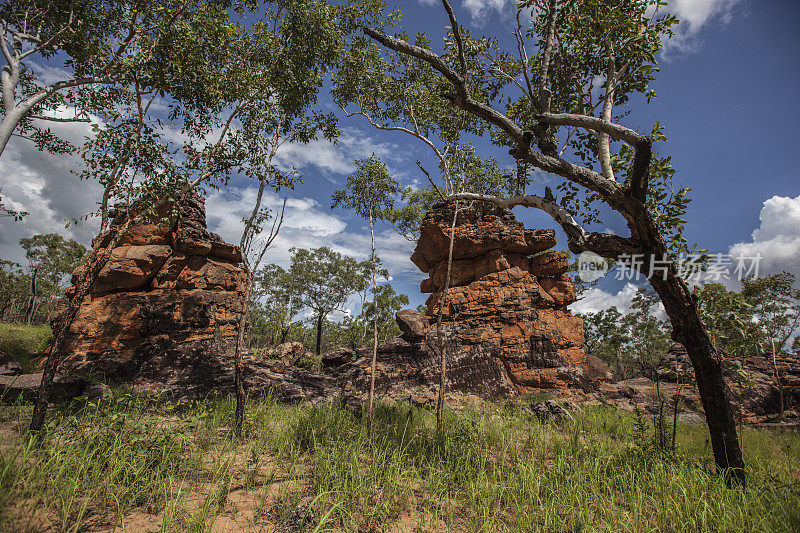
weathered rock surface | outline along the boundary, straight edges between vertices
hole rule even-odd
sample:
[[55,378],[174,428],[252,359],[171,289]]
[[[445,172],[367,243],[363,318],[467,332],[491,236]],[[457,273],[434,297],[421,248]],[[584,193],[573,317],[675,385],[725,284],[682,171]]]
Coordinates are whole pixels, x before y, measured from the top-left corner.
[[[770,355],[762,356],[748,355],[743,357],[735,355],[725,358],[723,368],[726,379],[733,395],[732,399],[743,414],[745,422],[756,423],[774,420],[780,411],[780,400],[781,392],[775,377],[775,369]],[[777,355],[776,359],[778,375],[783,393],[784,417],[800,424],[800,359],[796,356]],[[659,369],[659,378],[667,382],[675,382],[694,383],[694,373],[685,348],[679,344],[675,344],[669,350]],[[687,393],[692,396],[698,395],[693,386]],[[699,395],[696,400],[699,406]]]
[[[171,224],[145,224],[133,228],[98,279],[70,331],[67,371],[96,373],[111,381],[125,381],[140,389],[191,397],[226,394],[234,390],[232,349],[245,278],[238,250],[206,231],[202,198],[190,196],[181,206],[179,217]],[[590,365],[583,351],[582,323],[565,308],[576,296],[567,272],[567,257],[561,252],[547,251],[556,244],[553,230],[528,230],[508,212],[481,214],[467,209],[458,216],[451,287],[443,308],[442,334],[448,361],[448,391],[472,395],[494,396],[571,387],[596,388],[594,383],[607,377],[607,370]],[[428,301],[428,315],[406,309],[396,315],[403,335],[378,347],[376,395],[384,399],[410,399],[416,403],[432,403],[439,383],[439,340],[434,321],[446,275],[451,206],[440,206],[426,215],[413,261],[431,276],[421,287],[433,292]],[[269,391],[287,402],[343,399],[358,401],[368,393],[370,378],[370,349],[341,349],[323,356],[323,373],[312,372],[295,366],[305,352],[299,343],[283,345],[266,356],[243,355],[244,388],[253,396]]]
[[[24,400],[29,402],[35,400],[42,380],[42,372],[33,374],[0,375],[0,399],[5,402],[13,402],[21,396]],[[84,379],[78,377],[55,374],[49,399],[51,403],[80,396],[87,388],[88,382]]]
[[9,354],[0,351],[0,375],[14,375],[21,374],[22,370],[21,366],[15,358]]
[[[541,390],[561,390],[571,387],[593,388],[596,381],[607,378],[607,367],[594,368],[588,364],[583,349],[582,321],[565,308],[576,296],[568,275],[566,256],[559,252],[545,251],[556,244],[553,230],[528,230],[509,212],[482,214],[467,209],[459,215],[455,235],[451,287],[444,303],[442,332],[447,359],[448,391],[486,396],[512,395]],[[411,260],[431,276],[422,283],[422,291],[434,291],[427,302],[428,316],[407,309],[396,314],[403,336],[378,346],[376,393],[381,398],[410,399],[418,404],[434,401],[439,380],[439,344],[435,321],[446,273],[452,206],[439,206],[425,216],[419,241]],[[340,380],[344,396],[363,396],[369,385],[368,350],[341,350],[322,358],[326,371]]]
[[[68,355],[63,367],[70,372],[94,374],[109,381],[157,386],[169,390],[186,389],[186,393],[207,393],[221,364],[218,359],[229,353],[237,334],[237,317],[241,307],[246,276],[240,264],[241,256],[238,247],[224,243],[218,236],[206,230],[204,199],[196,194],[188,194],[166,222],[141,224],[130,229],[100,273],[70,329],[67,343]],[[122,213],[113,223],[119,224],[125,219]]]
[[402,331],[402,337],[411,342],[415,342],[424,339],[427,332],[430,326],[427,316],[415,310],[404,309],[396,312],[396,321],[400,330]]
[[[556,243],[554,231],[526,229],[508,210],[484,214],[468,209],[460,212],[456,225],[452,272],[453,283],[443,304],[443,320],[452,325],[454,348],[452,379],[457,382],[459,373],[467,376],[466,381],[499,392],[521,393],[543,389],[556,389],[585,384],[591,377],[582,347],[584,342],[581,319],[571,315],[566,306],[575,300],[574,286],[567,274],[568,257],[564,252],[548,251]],[[422,283],[423,290],[434,290],[427,302],[428,313],[432,319],[438,311],[447,269],[447,240],[453,213],[451,205],[437,207],[425,216],[415,256],[417,264],[432,275]]]

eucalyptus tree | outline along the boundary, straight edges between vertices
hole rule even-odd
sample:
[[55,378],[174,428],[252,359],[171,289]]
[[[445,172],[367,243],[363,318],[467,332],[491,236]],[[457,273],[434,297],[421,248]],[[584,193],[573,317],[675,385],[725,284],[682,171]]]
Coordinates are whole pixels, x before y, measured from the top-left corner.
[[753,349],[757,337],[756,325],[753,321],[753,307],[744,297],[741,292],[730,290],[720,283],[707,283],[694,288],[693,293],[697,300],[698,310],[717,353],[721,356],[745,355],[749,350]]
[[[211,10],[224,10],[235,5],[229,0],[178,0],[167,2],[152,0],[102,0],[89,2],[70,0],[12,0],[0,5],[0,47],[5,63],[2,73],[2,121],[0,125],[0,156],[13,135],[30,140],[39,148],[56,153],[69,153],[75,148],[46,128],[49,122],[91,122],[95,113],[112,109],[118,102],[120,89],[129,85],[135,70],[145,64],[174,67],[185,51],[183,37],[186,31],[214,31],[213,27],[200,24]],[[151,69],[150,75],[139,80],[149,85],[155,84],[160,77],[175,74],[175,69],[167,67],[158,75]]]
[[26,322],[30,325],[35,314],[39,289],[39,277],[44,281],[44,288],[51,300],[63,291],[62,285],[64,278],[76,268],[88,251],[85,247],[73,239],[64,239],[61,235],[54,233],[40,234],[20,239],[19,243],[25,252],[29,265],[30,287],[30,296],[26,316]]
[[248,76],[244,28],[233,19],[225,4],[203,3],[178,6],[173,18],[180,21],[172,25],[168,36],[147,44],[148,54],[139,57],[140,61],[126,63],[130,83],[116,85],[115,104],[99,110],[102,124],[94,124],[94,134],[82,148],[83,165],[80,174],[83,179],[98,181],[103,188],[97,211],[91,215],[100,217],[100,232],[77,277],[74,293],[56,322],[31,423],[31,431],[38,432],[42,427],[53,377],[64,353],[66,334],[94,280],[130,227],[143,221],[157,222],[175,217],[182,197],[197,187],[217,188],[225,184],[232,174],[248,164],[249,149],[247,132],[242,130],[238,118],[258,98],[239,82]]
[[[246,38],[237,40],[237,79],[233,81],[251,95],[238,114],[239,126],[235,134],[246,156],[239,171],[259,184],[249,216],[244,218],[240,246],[247,276],[235,350],[235,382],[237,404],[235,422],[236,434],[241,432],[244,408],[244,393],[240,370],[241,353],[246,342],[247,321],[255,272],[281,228],[286,204],[285,200],[279,213],[273,213],[263,202],[267,188],[277,192],[284,188],[292,188],[300,179],[295,169],[285,170],[275,163],[275,157],[285,143],[307,143],[320,136],[332,141],[338,132],[335,115],[321,112],[316,108],[319,90],[323,83],[325,73],[337,59],[342,36],[336,10],[326,3],[314,0],[282,0],[260,6],[257,20],[248,30]],[[266,224],[271,218],[272,224],[265,236]]]
[[[378,130],[402,133],[418,140],[435,156],[439,171],[437,180],[417,161],[429,184],[421,188],[406,187],[400,198],[406,204],[386,216],[398,232],[410,240],[415,240],[425,211],[450,195],[468,190],[501,195],[504,189],[496,187],[500,173],[495,161],[477,158],[471,145],[464,141],[464,136],[481,133],[482,121],[467,112],[450,105],[439,96],[447,84],[431,66],[404,55],[385,56],[377,46],[367,38],[359,35],[352,39],[334,77],[333,99],[347,115],[361,117]],[[446,356],[442,330],[443,305],[449,290],[452,265],[452,244],[459,207],[457,202],[452,216],[447,271],[436,323],[440,361],[440,383],[437,404],[437,427],[441,425],[446,384]],[[427,36],[419,33],[415,38],[416,45],[426,47],[430,44]],[[469,60],[478,58],[479,49],[469,51]]]
[[274,344],[283,344],[288,337],[296,317],[301,310],[300,287],[294,286],[294,281],[286,270],[275,264],[266,264],[255,271],[253,290],[251,301],[251,313],[256,306],[266,315],[270,329],[274,329]]
[[314,249],[291,249],[292,255],[288,272],[291,286],[295,287],[301,305],[313,312],[316,325],[316,353],[320,355],[324,321],[334,311],[345,311],[344,307],[351,295],[363,289],[368,282],[364,275],[368,262],[360,262],[353,258],[334,251],[326,246]]
[[392,338],[399,336],[402,333],[397,324],[395,316],[398,311],[409,305],[409,299],[407,295],[403,294],[398,294],[390,283],[384,283],[377,286],[375,298],[375,302],[367,302],[362,310],[361,314],[366,322],[377,322],[379,338],[380,342],[385,342]]
[[620,380],[628,379],[634,376],[636,369],[633,358],[629,354],[627,348],[632,340],[629,330],[623,322],[624,316],[615,305],[607,309],[581,315],[583,321],[586,351],[606,362],[611,368],[614,375]]
[[[450,201],[482,200],[507,209],[519,205],[545,210],[565,231],[571,252],[590,251],[621,262],[646,276],[663,303],[673,325],[673,338],[686,347],[695,370],[717,466],[732,479],[744,482],[744,464],[726,384],[716,354],[686,283],[679,276],[677,256],[688,249],[683,233],[688,198],[686,189],[673,190],[671,162],[653,151],[653,142],[665,139],[661,128],[657,123],[650,132],[639,132],[617,123],[628,114],[631,98],[640,97],[650,101],[655,95],[650,85],[657,70],[657,55],[678,19],[664,11],[663,0],[524,0],[518,3],[517,23],[513,26],[514,43],[507,48],[494,37],[474,38],[460,26],[448,0],[441,1],[451,23],[442,54],[433,50],[427,39],[410,39],[402,30],[390,35],[392,27],[365,23],[362,33],[383,47],[384,55],[418,62],[435,71],[441,83],[438,94],[453,107],[481,121],[480,134],[489,134],[496,144],[508,147],[512,158],[563,180],[557,188],[562,196],[518,194],[507,198],[468,192],[450,195]],[[600,221],[599,203],[622,217],[630,231],[630,237],[587,231],[583,226]],[[393,14],[392,26],[400,26]],[[524,9],[530,16],[520,16]]]
[[[361,217],[368,220],[370,231],[371,244],[370,269],[373,298],[373,306],[378,309],[378,294],[376,276],[378,267],[375,244],[375,221],[384,219],[394,206],[394,196],[398,194],[400,187],[398,182],[389,173],[385,164],[373,154],[370,158],[356,160],[356,171],[347,178],[346,189],[335,191],[331,208],[338,207],[353,210]],[[374,313],[373,326],[373,341],[371,365],[371,375],[368,406],[369,427],[371,431],[374,412],[374,394],[378,338],[378,313]]]
[[797,335],[800,325],[800,289],[795,288],[796,279],[794,275],[786,271],[761,278],[749,277],[742,280],[741,295],[751,307],[756,320],[755,329],[758,343],[767,342],[765,351],[771,353],[774,375],[779,392],[780,410],[780,418],[784,416],[784,391],[777,362],[777,354],[788,350],[790,340]]

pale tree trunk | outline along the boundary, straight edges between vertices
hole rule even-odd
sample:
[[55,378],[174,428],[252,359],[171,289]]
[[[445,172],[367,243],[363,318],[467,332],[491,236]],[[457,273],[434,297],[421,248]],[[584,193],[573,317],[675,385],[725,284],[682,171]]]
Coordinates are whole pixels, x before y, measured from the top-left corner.
[[376,285],[375,264],[375,251],[374,220],[372,214],[372,210],[370,207],[371,256],[374,316],[373,321],[373,345],[371,365],[371,373],[369,397],[368,408],[369,432],[371,433],[373,424],[374,412],[374,401],[375,379],[377,360],[378,332],[378,306]]
[[[615,59],[612,47],[608,44],[607,56],[606,91],[601,119],[606,123],[611,123],[616,76]],[[615,180],[611,159],[610,144],[610,137],[608,133],[601,131],[596,134],[599,148],[599,160],[601,164],[602,174],[610,180]]]
[[777,365],[775,345],[774,338],[771,337],[772,357],[772,361],[774,372],[776,382],[779,393],[779,422],[784,420],[784,393],[782,383],[780,379],[779,370]]
[[26,321],[27,325],[31,325],[36,310],[37,292],[37,277],[39,269],[39,266],[34,268],[31,277],[31,282],[30,287],[31,291],[31,295],[28,306],[26,312]]
[[15,129],[19,122],[19,118],[16,113],[10,115],[6,114],[3,119],[2,123],[0,123],[0,155],[1,157]]
[[234,424],[234,432],[236,437],[241,437],[242,433],[245,401],[245,394],[243,382],[241,358],[241,352],[245,348],[246,340],[246,332],[248,320],[249,304],[250,295],[252,291],[253,277],[253,272],[245,265],[246,281],[241,310],[238,322],[238,329],[234,355],[234,384],[236,404]]
[[456,201],[454,205],[454,212],[450,232],[450,237],[447,268],[445,284],[439,300],[439,307],[437,317],[437,335],[440,359],[440,380],[436,408],[437,430],[441,429],[445,401],[446,383],[446,353],[442,331],[442,322],[443,308],[449,289],[451,273],[454,242],[454,236],[458,213],[458,202]]

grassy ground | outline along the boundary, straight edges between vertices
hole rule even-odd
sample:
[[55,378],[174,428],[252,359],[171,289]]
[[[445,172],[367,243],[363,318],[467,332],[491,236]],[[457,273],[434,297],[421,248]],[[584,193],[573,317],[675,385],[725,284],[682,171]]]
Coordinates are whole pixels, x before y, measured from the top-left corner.
[[31,373],[36,372],[35,364],[33,358],[44,349],[51,336],[51,328],[46,325],[38,325],[30,326],[22,324],[0,323],[0,352],[4,352],[13,356],[19,361],[24,373]]
[[747,488],[730,489],[713,473],[704,427],[689,425],[679,427],[679,451],[664,456],[650,449],[648,433],[636,417],[603,408],[588,409],[566,423],[538,422],[515,404],[479,403],[448,412],[442,432],[436,432],[432,413],[409,405],[379,406],[373,434],[369,435],[364,419],[347,410],[330,406],[284,406],[266,398],[248,405],[245,437],[236,440],[229,431],[234,405],[230,399],[183,406],[165,402],[151,402],[116,390],[115,400],[61,406],[53,414],[45,442],[38,445],[27,440],[21,431],[31,413],[28,406],[0,407],[0,531],[53,530],[195,531],[222,530],[287,531],[305,519],[307,531],[770,531],[797,531],[800,520],[800,436],[795,433],[746,429],[743,436],[749,476]]

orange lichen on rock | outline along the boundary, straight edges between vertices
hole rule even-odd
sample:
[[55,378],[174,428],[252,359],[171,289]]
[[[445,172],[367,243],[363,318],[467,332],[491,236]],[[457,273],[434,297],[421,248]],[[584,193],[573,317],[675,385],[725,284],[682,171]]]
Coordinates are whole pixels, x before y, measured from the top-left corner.
[[[488,387],[522,393],[538,389],[563,388],[581,383],[585,378],[586,357],[582,349],[584,341],[581,319],[572,315],[565,307],[575,301],[575,289],[568,275],[569,259],[568,253],[550,250],[556,243],[554,230],[527,229],[508,211],[498,211],[482,214],[472,209],[462,209],[456,222],[450,287],[442,307],[442,316],[457,344],[450,354],[450,380],[458,390],[460,377],[475,375],[460,366],[474,364],[481,357],[493,360],[477,364],[495,366],[501,371],[492,374],[500,381]],[[420,284],[423,292],[433,292],[426,303],[430,321],[437,317],[447,272],[447,256],[453,212],[451,205],[443,205],[429,212],[424,219],[417,247],[412,257],[415,264],[431,276]]]
[[[235,341],[246,280],[239,249],[206,230],[204,198],[189,193],[171,218],[166,212],[159,215],[164,221],[133,226],[120,241],[84,299],[69,332],[65,369],[103,375],[109,380],[146,384],[162,390],[180,389],[183,395],[188,389],[211,390],[225,363],[219,360]],[[118,226],[125,217],[123,213],[115,222]],[[68,297],[72,297],[74,290],[68,290]]]

